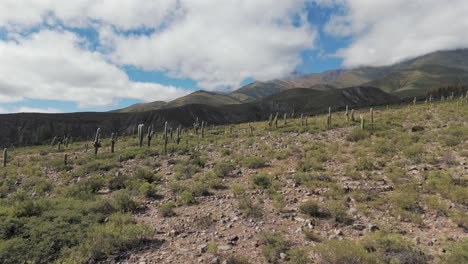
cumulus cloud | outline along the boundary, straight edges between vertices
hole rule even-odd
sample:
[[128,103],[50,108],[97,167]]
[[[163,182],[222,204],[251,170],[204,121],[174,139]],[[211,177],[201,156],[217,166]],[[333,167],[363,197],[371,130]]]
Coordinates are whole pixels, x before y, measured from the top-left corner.
[[327,33],[337,36],[352,36],[352,42],[350,46],[339,50],[336,54],[344,59],[343,64],[348,67],[353,67],[367,65],[378,66],[391,64],[439,50],[444,50],[468,47],[468,38],[466,34],[468,30],[468,2],[464,0],[454,0],[450,1],[436,0],[413,1],[399,0],[386,1],[366,0],[316,0],[317,3],[327,6],[340,5],[344,7],[345,13],[341,15],[336,15],[331,18],[325,29]]
[[301,61],[300,51],[313,48],[316,32],[308,23],[305,17],[304,1],[280,1],[270,0],[244,1],[230,0],[218,1],[202,0],[196,1],[180,0],[180,15],[162,30],[157,31],[149,36],[131,36],[113,35],[107,30],[101,33],[106,43],[110,43],[113,51],[110,55],[113,61],[119,64],[132,65],[147,70],[166,71],[169,75],[180,78],[190,78],[197,81],[199,86],[211,90],[222,87],[237,88],[242,81],[249,77],[259,80],[267,80],[284,76],[292,72]]
[[12,102],[27,99],[44,99],[76,102],[83,107],[111,105],[117,98],[130,98],[139,99],[144,101],[173,99],[179,96],[187,94],[187,91],[179,88],[152,83],[142,83],[130,81],[126,73],[116,66],[108,62],[102,54],[84,49],[83,44],[86,40],[72,33],[44,30],[26,37],[21,37],[0,43],[0,102]]
[[71,1],[55,0],[2,0],[0,3],[0,26],[16,29],[31,27],[43,23],[53,23],[60,22],[68,26],[81,27],[87,27],[97,21],[117,27],[121,29],[126,30],[143,27],[148,28],[153,28],[158,26],[173,13],[177,10],[177,1],[173,0],[102,0],[98,1],[92,0],[75,0]]
[[[0,41],[0,102],[16,102],[27,99],[44,99],[76,102],[82,107],[106,106],[121,98],[133,98],[145,101],[158,100],[169,100],[187,94],[187,90],[156,83],[131,82],[121,66],[128,65],[150,71],[161,71],[174,78],[189,78],[196,81],[199,87],[207,89],[236,88],[247,78],[266,80],[287,75],[301,62],[301,51],[313,48],[317,31],[307,22],[305,4],[311,0],[278,1],[274,0],[151,0],[76,0],[72,1],[54,0],[1,0],[0,5],[0,30],[7,33]],[[78,28],[99,31],[99,41],[92,43],[70,31]]]

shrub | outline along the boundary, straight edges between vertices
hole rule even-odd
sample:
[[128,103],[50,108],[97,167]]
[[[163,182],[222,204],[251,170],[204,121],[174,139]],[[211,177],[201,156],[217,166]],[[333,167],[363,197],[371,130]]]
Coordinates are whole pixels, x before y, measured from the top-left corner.
[[161,175],[153,173],[153,172],[150,168],[146,167],[140,167],[135,170],[134,175],[137,178],[145,181],[149,183],[151,183],[153,182],[161,179]]
[[455,242],[449,245],[448,250],[448,254],[442,258],[447,264],[449,264],[468,263],[468,239],[465,239],[459,242]]
[[299,207],[300,212],[302,213],[313,217],[324,218],[329,216],[329,213],[324,209],[320,207],[318,203],[314,200],[313,199],[309,199],[309,200],[301,204]]
[[252,199],[244,196],[242,196],[238,198],[238,206],[241,211],[248,217],[256,218],[260,218],[262,215],[262,208],[257,204],[252,201]]
[[157,186],[153,184],[146,182],[145,181],[139,188],[140,193],[146,197],[149,198],[156,198],[158,197],[157,192]]
[[375,252],[381,260],[385,263],[427,263],[428,259],[424,254],[413,246],[410,242],[405,240],[401,235],[397,234],[387,234],[383,232],[376,232],[371,234],[363,240],[363,244],[366,249],[371,252]]
[[229,256],[226,260],[225,264],[249,264],[251,263],[247,257],[241,256]]
[[267,166],[267,160],[264,158],[256,156],[245,156],[244,158],[243,156],[242,162],[243,166],[253,169],[255,169],[262,168]]
[[361,130],[360,127],[355,127],[346,138],[348,141],[355,142],[369,138],[370,135],[368,131],[364,130]]
[[320,263],[333,264],[373,264],[378,262],[366,251],[364,247],[357,243],[349,240],[329,240],[320,245],[317,247],[317,251],[321,259]]
[[192,205],[197,203],[197,201],[194,197],[191,191],[185,190],[180,195],[180,200],[182,204],[187,205]]
[[271,187],[272,185],[272,180],[270,176],[265,174],[257,174],[252,177],[253,184],[257,187],[263,190],[265,190]]
[[328,205],[328,210],[330,214],[331,217],[336,221],[340,223],[346,224],[350,224],[354,221],[353,220],[348,214],[348,209],[344,203],[343,201],[330,201]]
[[263,245],[262,249],[262,253],[266,260],[271,263],[276,263],[280,258],[280,253],[284,253],[289,249],[289,245],[284,239],[282,235],[278,233],[264,233],[262,236],[261,241]]
[[112,198],[113,204],[115,208],[121,212],[132,212],[136,211],[139,205],[139,203],[131,197],[130,193],[126,190],[120,190],[113,193]]
[[174,204],[176,203],[168,201],[170,202],[161,203],[158,208],[158,212],[164,217],[171,217],[176,215],[176,214],[173,209],[177,206]]
[[221,161],[214,166],[214,173],[216,177],[224,178],[224,177],[228,176],[230,172],[234,169],[234,166],[229,162],[225,161]]

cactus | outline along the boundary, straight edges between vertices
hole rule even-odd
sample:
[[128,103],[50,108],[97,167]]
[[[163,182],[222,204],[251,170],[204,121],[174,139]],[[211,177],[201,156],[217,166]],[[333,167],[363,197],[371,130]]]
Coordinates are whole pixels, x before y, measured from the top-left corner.
[[253,135],[253,128],[250,122],[248,124],[250,132],[250,135]]
[[284,113],[283,118],[283,124],[286,125],[287,123],[287,113]]
[[330,129],[332,125],[332,119],[331,112],[331,108],[330,106],[328,110],[327,125],[328,129]]
[[441,98],[441,102],[444,102],[445,100],[445,98],[442,94]]
[[291,119],[294,119],[295,114],[295,110],[293,109],[291,116]]
[[348,124],[350,120],[348,108],[348,105],[346,105],[346,110],[345,114],[346,118],[346,122],[348,122]]
[[60,139],[58,142],[58,152],[62,151],[61,150],[61,146],[62,142]]
[[143,135],[144,131],[144,124],[139,124],[138,127],[138,135],[139,143],[139,147],[142,147],[143,143],[144,133]]
[[275,127],[277,130],[278,126],[278,114],[280,113],[277,112],[274,119]]
[[68,155],[66,154],[64,154],[64,165],[67,165],[67,161]]
[[147,146],[150,147],[151,145],[151,141],[154,135],[153,127],[151,124],[148,128],[147,137]]
[[370,120],[372,127],[374,124],[374,115],[373,108],[370,108]]
[[88,143],[86,143],[85,146],[85,152],[88,152],[89,148]]
[[55,137],[54,137],[51,142],[50,146],[53,146],[54,145],[57,138]]
[[101,146],[100,137],[100,128],[97,128],[97,129],[94,139],[93,144],[94,150],[95,148],[94,154],[97,155],[98,151],[98,150]]
[[308,126],[308,117],[306,115],[305,120],[305,125]]
[[361,123],[360,128],[361,126],[361,130],[364,130],[365,126],[364,128],[365,124],[365,121],[363,115],[360,115],[360,119]]
[[202,121],[201,126],[201,137],[204,138],[204,121]]
[[417,101],[417,98],[415,96],[413,100],[413,105],[415,105]]
[[194,124],[194,130],[196,135],[198,135],[199,127],[199,120],[197,116],[196,121]]
[[117,135],[116,133],[112,133],[111,136],[111,153],[114,153],[114,150],[115,144],[117,140]]
[[3,167],[6,167],[7,163],[8,155],[8,149],[6,148],[4,148],[3,155]]
[[167,149],[168,137],[167,132],[168,134],[168,124],[166,120],[164,128],[164,155],[167,155]]
[[300,117],[301,121],[301,126],[304,126],[304,116],[302,112]]
[[177,136],[176,140],[178,146],[179,145],[181,138],[181,125],[179,125],[177,129]]
[[270,129],[272,127],[273,115],[274,114],[270,114],[269,119],[269,124],[268,122]]
[[355,120],[354,109],[352,109],[351,112],[351,119],[353,123]]
[[172,127],[169,128],[170,136],[171,142],[173,139],[173,131]]

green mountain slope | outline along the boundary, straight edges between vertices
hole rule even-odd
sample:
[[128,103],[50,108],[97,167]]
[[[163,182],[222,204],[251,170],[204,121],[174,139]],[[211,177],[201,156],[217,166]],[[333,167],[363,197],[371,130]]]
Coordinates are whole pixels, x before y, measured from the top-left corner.
[[427,91],[433,88],[449,83],[468,83],[468,71],[460,69],[447,67],[438,65],[424,65],[419,67],[402,70],[392,73],[380,79],[366,83],[366,85],[377,87],[389,93],[402,97],[422,96],[426,95]]
[[163,108],[168,108],[177,107],[190,104],[201,104],[215,106],[235,104],[239,104],[243,102],[235,97],[230,96],[226,94],[222,94],[213,92],[203,91],[198,91],[172,101],[168,102]]
[[135,104],[128,107],[112,111],[111,112],[127,113],[132,112],[141,112],[155,110],[159,109],[166,105],[167,103],[163,101],[153,101],[155,102],[145,103]]

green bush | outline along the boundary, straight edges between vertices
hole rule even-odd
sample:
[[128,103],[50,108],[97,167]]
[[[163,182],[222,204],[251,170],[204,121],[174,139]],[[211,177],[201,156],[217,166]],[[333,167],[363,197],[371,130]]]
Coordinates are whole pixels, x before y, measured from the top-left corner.
[[261,241],[263,245],[262,248],[262,253],[266,260],[271,263],[275,263],[280,260],[280,253],[284,253],[288,251],[290,245],[286,242],[281,234],[277,233],[264,233],[262,236]]
[[358,142],[358,141],[367,139],[370,135],[368,131],[366,130],[361,130],[360,127],[355,127],[346,138],[349,141],[354,142]]
[[447,255],[442,258],[445,263],[449,264],[468,263],[468,239],[465,239],[459,242],[454,242],[449,245]]
[[333,264],[374,264],[379,262],[369,254],[363,246],[362,247],[359,243],[348,240],[328,240],[322,244],[317,247],[317,251],[321,259],[320,263]]
[[269,189],[272,185],[272,180],[271,176],[264,174],[257,174],[252,177],[252,181],[255,186],[263,190]]
[[135,201],[127,190],[120,190],[115,192],[114,192],[112,196],[112,201],[115,208],[121,212],[132,212],[136,211],[139,205],[139,204],[136,200]]
[[161,203],[158,208],[158,212],[164,217],[171,217],[176,215],[176,214],[173,209],[176,207],[176,206],[174,202],[163,202],[165,203]]
[[194,198],[193,193],[187,190],[184,190],[180,195],[180,202],[185,205],[192,205],[197,203],[197,200]]
[[158,197],[157,192],[157,186],[151,183],[145,182],[139,188],[140,193],[146,197],[149,198],[156,198]]
[[329,212],[328,212],[317,203],[318,202],[312,199],[309,199],[309,200],[301,204],[299,207],[300,212],[307,215],[314,217],[323,218],[329,217]]
[[254,203],[254,201],[250,198],[245,196],[241,196],[239,197],[238,198],[238,206],[241,211],[248,217],[256,218],[260,218],[262,215],[262,209],[259,205],[258,203]]

